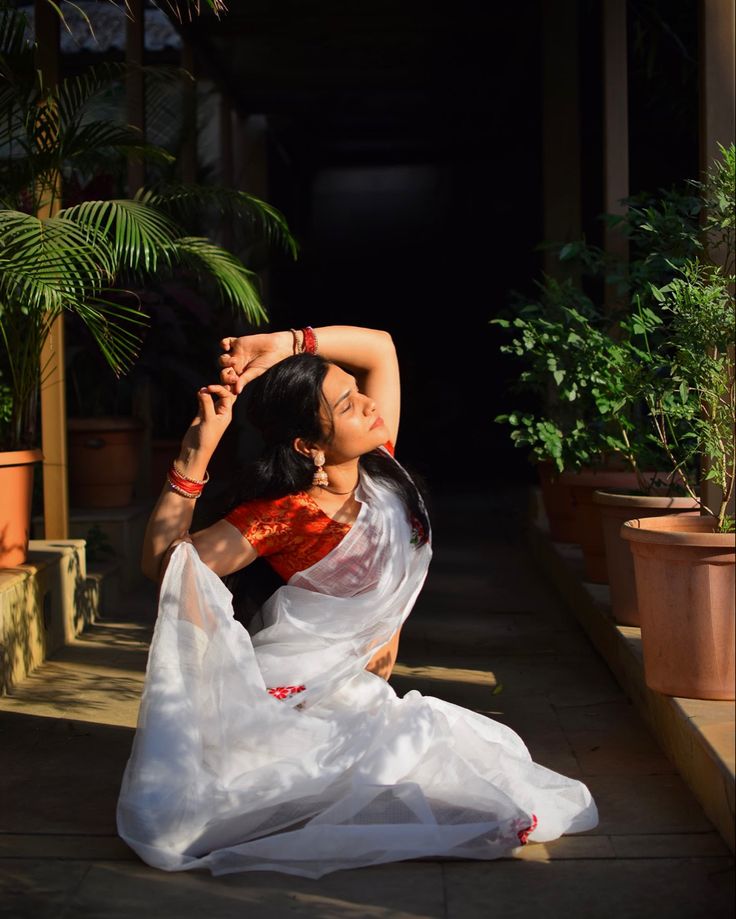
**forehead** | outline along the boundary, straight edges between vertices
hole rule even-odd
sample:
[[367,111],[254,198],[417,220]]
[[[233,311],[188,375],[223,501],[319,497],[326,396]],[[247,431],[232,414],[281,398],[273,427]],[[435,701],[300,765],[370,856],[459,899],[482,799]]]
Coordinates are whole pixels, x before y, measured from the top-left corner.
[[336,365],[331,364],[328,369],[324,379],[322,387],[325,397],[330,405],[333,405],[344,393],[352,388],[354,384],[354,378],[348,373]]

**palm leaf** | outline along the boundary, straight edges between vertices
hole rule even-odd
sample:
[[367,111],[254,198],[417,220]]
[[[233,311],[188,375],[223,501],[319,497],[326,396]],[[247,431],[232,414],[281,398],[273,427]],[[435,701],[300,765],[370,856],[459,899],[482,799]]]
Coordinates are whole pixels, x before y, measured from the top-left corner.
[[276,241],[296,259],[298,251],[298,244],[290,232],[285,217],[273,206],[243,191],[217,186],[204,186],[180,184],[154,188],[140,195],[141,200],[147,200],[177,217],[185,221],[208,207],[215,207],[220,213],[231,214],[247,221],[267,238],[269,242]]
[[184,76],[191,78],[184,69],[171,67],[137,67],[124,63],[114,63],[110,62],[91,66],[83,74],[62,80],[55,91],[63,124],[69,124],[79,119],[81,113],[90,108],[90,104],[97,98],[111,89],[118,89],[132,71],[145,77],[147,88],[162,84],[175,84],[180,82]]
[[3,9],[0,12],[0,79],[7,85],[15,87],[23,83],[28,84],[35,80],[34,71],[34,52],[32,43],[28,42],[25,37],[27,19],[23,13],[15,10]]
[[140,309],[127,306],[120,302],[101,297],[97,297],[76,305],[75,311],[88,328],[105,359],[112,370],[118,376],[128,371],[133,364],[140,350],[143,329],[147,326],[149,317]]
[[183,237],[176,240],[175,250],[181,262],[213,280],[225,302],[241,310],[250,321],[257,324],[268,319],[262,306],[252,278],[257,277],[254,272],[248,270],[237,257],[203,237]]
[[67,127],[60,135],[61,141],[57,154],[58,162],[74,166],[82,171],[99,166],[100,162],[110,158],[119,159],[121,155],[134,155],[147,161],[162,165],[169,165],[175,161],[175,157],[162,147],[147,143],[141,131],[134,127],[100,121]]
[[95,238],[87,228],[61,216],[43,219],[15,211],[0,211],[0,294],[9,301],[19,304],[22,310],[57,313],[63,309],[73,307],[74,303],[101,289],[114,276],[114,252],[104,239]]
[[117,269],[155,271],[161,261],[165,265],[169,264],[173,246],[180,230],[168,216],[141,201],[119,199],[107,201],[89,201],[61,211],[60,215],[94,233],[96,237],[104,237],[112,247]]

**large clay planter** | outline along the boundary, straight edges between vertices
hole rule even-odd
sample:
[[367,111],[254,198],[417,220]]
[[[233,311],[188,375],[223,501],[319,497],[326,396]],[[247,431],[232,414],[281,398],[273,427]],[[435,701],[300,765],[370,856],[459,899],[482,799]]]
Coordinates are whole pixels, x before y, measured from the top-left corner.
[[628,543],[621,537],[621,527],[625,521],[635,518],[641,519],[688,512],[697,513],[698,503],[696,499],[685,497],[650,496],[600,491],[595,491],[593,495],[594,504],[598,505],[601,514],[607,571],[609,576],[610,593],[613,616],[617,623],[630,626],[640,626],[637,599],[633,557]]
[[551,539],[558,542],[576,542],[575,515],[571,492],[569,484],[565,485],[560,483],[560,474],[552,462],[542,462],[537,465],[539,479],[544,507],[549,524]]
[[574,526],[574,541],[580,545],[583,553],[585,581],[595,583],[608,583],[608,577],[600,509],[593,501],[593,495],[596,490],[635,490],[639,486],[635,473],[628,471],[591,470],[573,473],[565,472],[560,475],[561,484],[569,487],[575,519]]
[[104,418],[71,418],[68,423],[69,443],[70,497],[71,505],[79,507],[122,507],[131,503],[140,460],[143,425],[135,419],[124,417],[108,417]]
[[42,459],[41,449],[0,452],[0,568],[15,567],[24,563],[27,557],[33,488],[34,464]]
[[734,700],[734,595],[736,563],[736,539],[733,534],[715,533],[713,517],[686,514],[631,520],[623,524],[621,532],[630,545],[634,560],[646,683],[651,689],[667,695],[701,699]]

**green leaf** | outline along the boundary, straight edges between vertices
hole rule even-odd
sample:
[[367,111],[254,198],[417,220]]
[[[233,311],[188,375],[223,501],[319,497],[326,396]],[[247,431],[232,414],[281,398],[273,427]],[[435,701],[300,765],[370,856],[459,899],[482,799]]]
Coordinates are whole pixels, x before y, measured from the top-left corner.
[[122,269],[155,271],[161,261],[169,265],[172,247],[181,231],[165,214],[139,201],[122,199],[106,201],[88,201],[60,212],[60,216],[76,223],[95,234],[95,239],[106,240],[112,248],[117,266]]
[[242,311],[250,321],[257,324],[266,320],[266,315],[261,304],[253,280],[255,273],[247,269],[238,258],[205,238],[195,237],[185,237],[176,240],[173,249],[183,263],[204,274],[213,280],[224,300]]

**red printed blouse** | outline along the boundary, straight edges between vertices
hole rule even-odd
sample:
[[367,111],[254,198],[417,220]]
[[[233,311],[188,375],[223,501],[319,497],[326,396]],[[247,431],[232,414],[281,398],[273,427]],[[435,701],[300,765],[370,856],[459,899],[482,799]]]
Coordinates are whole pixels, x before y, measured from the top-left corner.
[[[338,522],[327,515],[305,491],[275,499],[256,499],[241,504],[228,513],[225,518],[230,523],[246,538],[260,556],[264,557],[279,575],[287,582],[296,572],[306,569],[327,555],[344,538],[352,525]],[[394,446],[389,440],[384,446],[394,456]]]

